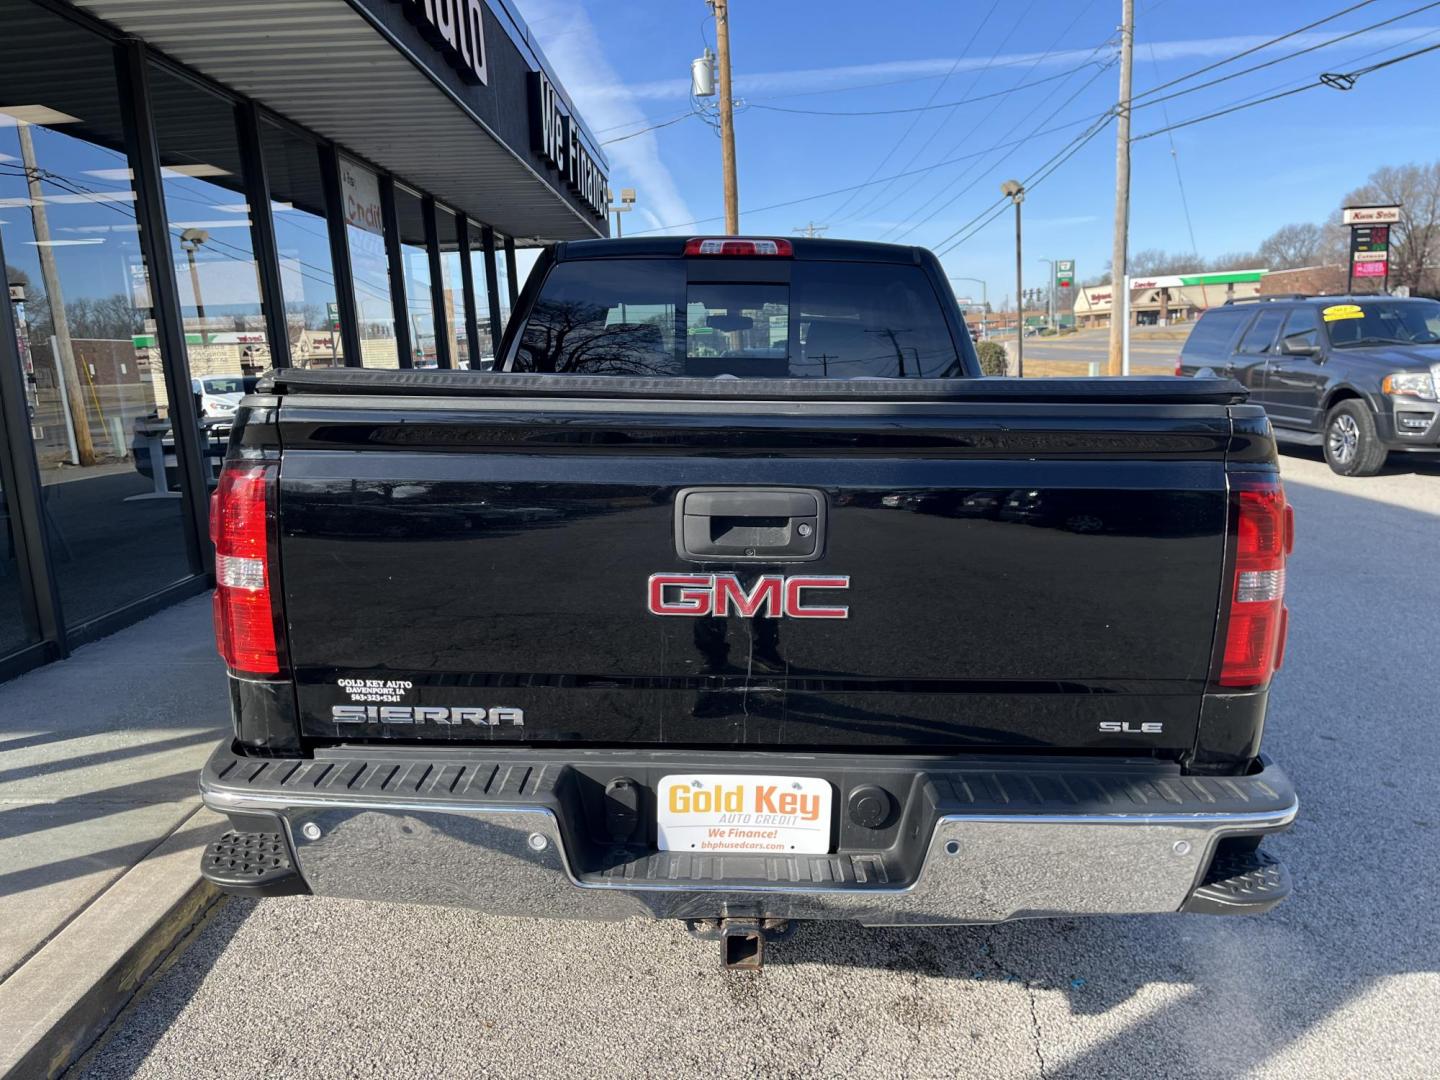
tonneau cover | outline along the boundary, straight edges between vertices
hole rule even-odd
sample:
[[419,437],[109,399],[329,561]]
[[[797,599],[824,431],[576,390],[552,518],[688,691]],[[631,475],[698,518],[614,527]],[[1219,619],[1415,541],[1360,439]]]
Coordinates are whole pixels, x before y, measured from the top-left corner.
[[271,370],[261,378],[257,392],[362,395],[549,397],[832,401],[880,399],[918,401],[1132,404],[1225,405],[1244,403],[1248,393],[1234,379],[1158,377],[897,379],[739,379],[651,378],[428,370],[288,368]]

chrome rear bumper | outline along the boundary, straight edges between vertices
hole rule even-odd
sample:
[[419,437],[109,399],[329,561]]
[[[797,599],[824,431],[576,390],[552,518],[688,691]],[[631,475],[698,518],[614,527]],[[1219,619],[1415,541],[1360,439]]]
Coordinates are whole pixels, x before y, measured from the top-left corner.
[[[602,919],[644,915],[667,918],[842,919],[875,926],[980,923],[1039,916],[1174,912],[1186,907],[1224,839],[1257,836],[1288,827],[1298,810],[1292,787],[1276,767],[1242,778],[1181,777],[1174,768],[1147,761],[849,758],[755,754],[592,754],[474,749],[413,752],[345,749],[308,759],[253,759],[220,749],[205,769],[201,790],[207,806],[230,815],[237,829],[279,833],[290,846],[294,871],[316,895],[461,906],[493,914]],[[585,812],[584,785],[623,771],[643,786],[665,772],[726,771],[824,776],[837,786],[836,815],[844,815],[847,784],[883,774],[900,801],[895,826],[877,836],[889,844],[868,848],[846,842],[856,831],[841,823],[839,854],[811,856],[707,855],[653,851],[643,839],[627,848],[596,842]]]

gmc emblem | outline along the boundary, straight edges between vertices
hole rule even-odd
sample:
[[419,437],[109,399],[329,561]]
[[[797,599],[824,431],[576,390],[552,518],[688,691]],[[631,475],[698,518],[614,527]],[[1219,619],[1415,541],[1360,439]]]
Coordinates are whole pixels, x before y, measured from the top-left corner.
[[849,588],[849,576],[798,576],[762,575],[747,592],[735,574],[696,575],[659,573],[649,577],[648,608],[654,616],[727,617],[732,614],[747,617],[825,619],[848,619],[848,606],[823,606],[814,593],[819,590],[840,590]]

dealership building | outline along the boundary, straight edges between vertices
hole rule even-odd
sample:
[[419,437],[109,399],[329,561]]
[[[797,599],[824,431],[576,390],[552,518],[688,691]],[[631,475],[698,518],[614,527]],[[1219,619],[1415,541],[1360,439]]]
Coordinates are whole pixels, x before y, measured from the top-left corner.
[[0,680],[210,587],[207,504],[237,396],[266,368],[292,366],[487,369],[518,291],[517,249],[607,234],[607,166],[596,140],[508,0],[0,0],[0,259],[5,266],[8,303],[0,305]]

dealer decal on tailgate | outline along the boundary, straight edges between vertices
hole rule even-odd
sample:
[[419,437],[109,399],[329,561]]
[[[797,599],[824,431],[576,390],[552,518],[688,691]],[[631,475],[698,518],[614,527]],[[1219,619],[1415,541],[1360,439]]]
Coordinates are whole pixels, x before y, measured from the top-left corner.
[[818,778],[742,775],[668,775],[659,782],[657,794],[657,837],[659,849],[718,853],[737,852],[817,854],[829,852],[833,789],[828,782]]

